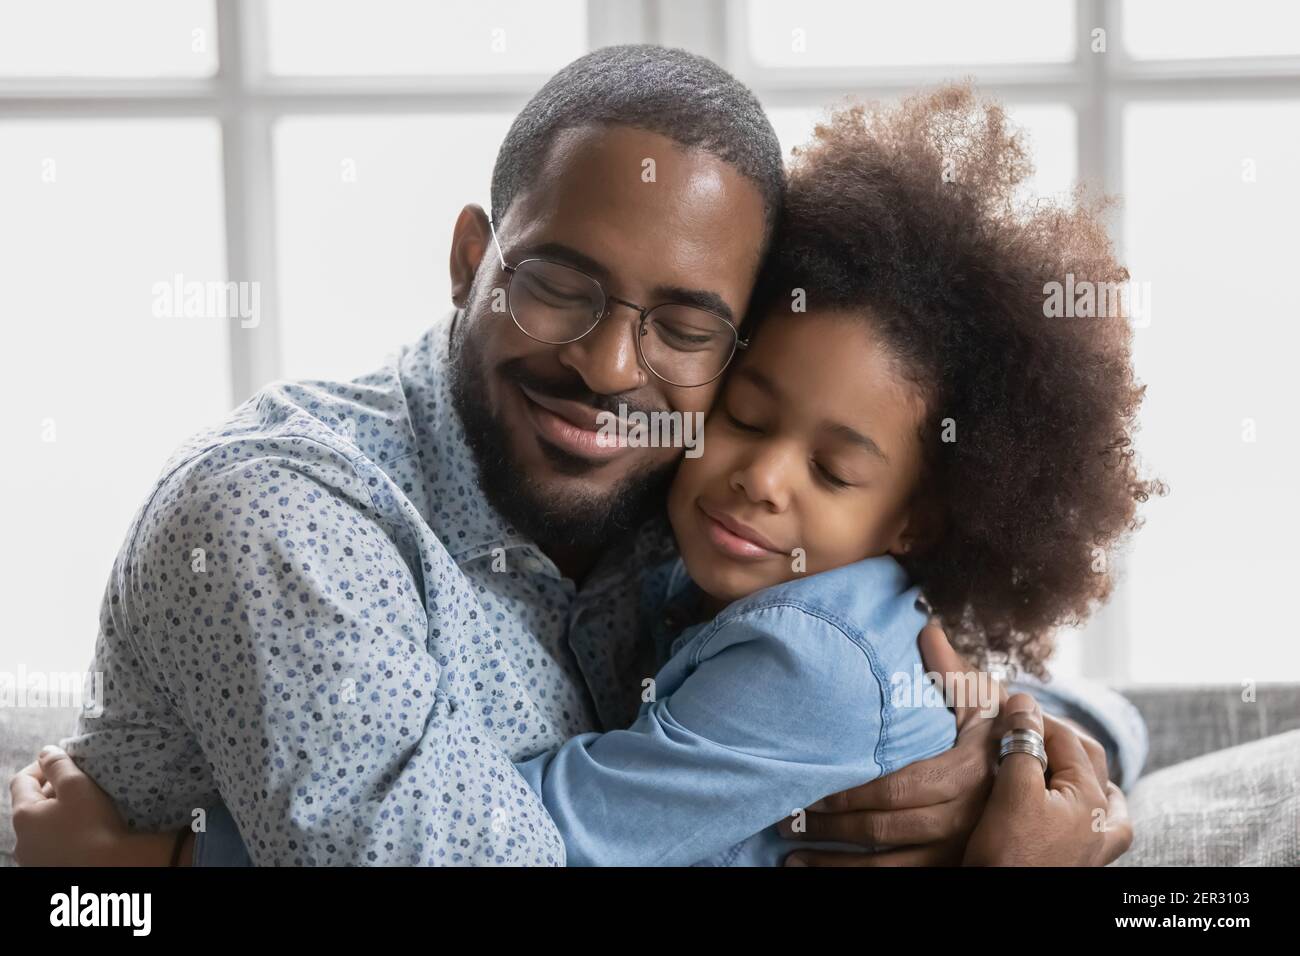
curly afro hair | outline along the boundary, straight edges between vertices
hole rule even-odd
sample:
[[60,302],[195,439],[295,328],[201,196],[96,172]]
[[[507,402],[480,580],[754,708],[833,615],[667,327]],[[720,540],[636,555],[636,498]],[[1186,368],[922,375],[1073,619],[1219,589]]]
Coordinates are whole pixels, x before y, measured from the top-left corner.
[[924,493],[939,516],[931,542],[903,561],[959,649],[985,665],[994,659],[1042,677],[1056,627],[1080,623],[1110,592],[1109,553],[1138,524],[1135,507],[1164,486],[1139,476],[1131,438],[1144,389],[1134,380],[1128,317],[1050,318],[1045,305],[1050,282],[1126,283],[1128,274],[1115,258],[1100,215],[1105,203],[1089,203],[1080,190],[1070,202],[1021,201],[1018,189],[1033,170],[1024,145],[998,106],[979,99],[969,85],[951,85],[908,99],[894,107],[854,105],[833,112],[808,145],[795,151],[782,222],[756,295],[755,334],[782,312],[794,289],[804,289],[808,310],[829,309],[859,313],[872,325],[926,400]]

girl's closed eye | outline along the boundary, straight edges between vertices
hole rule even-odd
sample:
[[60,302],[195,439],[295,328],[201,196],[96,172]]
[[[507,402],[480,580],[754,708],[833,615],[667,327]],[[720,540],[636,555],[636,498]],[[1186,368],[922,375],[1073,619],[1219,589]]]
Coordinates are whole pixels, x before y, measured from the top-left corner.
[[848,480],[840,476],[821,462],[814,460],[812,463],[817,474],[820,480],[834,490],[839,490],[851,487],[856,487],[855,483]]
[[740,431],[752,433],[761,433],[762,429],[760,426],[748,423],[740,419],[729,410],[724,408],[724,416],[730,425]]

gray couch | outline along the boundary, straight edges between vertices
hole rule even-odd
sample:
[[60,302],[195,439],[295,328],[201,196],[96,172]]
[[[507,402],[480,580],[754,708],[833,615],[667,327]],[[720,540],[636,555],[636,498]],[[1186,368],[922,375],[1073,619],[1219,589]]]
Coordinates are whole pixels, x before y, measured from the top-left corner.
[[[1150,735],[1150,751],[1143,775],[1128,797],[1137,837],[1121,865],[1300,865],[1300,684],[1259,685],[1253,702],[1242,701],[1241,689],[1235,685],[1196,687],[1135,687],[1122,690],[1144,716]],[[75,709],[0,709],[0,784],[33,758],[40,747],[69,735],[77,722]],[[12,865],[13,838],[7,785],[0,800],[0,866]]]

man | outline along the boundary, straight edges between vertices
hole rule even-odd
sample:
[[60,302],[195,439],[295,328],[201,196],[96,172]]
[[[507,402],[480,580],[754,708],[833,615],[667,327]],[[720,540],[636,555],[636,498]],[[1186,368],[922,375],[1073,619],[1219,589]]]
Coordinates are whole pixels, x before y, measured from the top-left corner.
[[[782,200],[783,174],[779,144],[755,97],[716,65],[689,54],[649,46],[599,49],[560,71],[522,110],[502,145],[492,177],[491,213],[467,205],[455,223],[450,264],[455,317],[437,325],[391,367],[351,383],[273,385],[179,451],[132,525],[105,596],[93,669],[106,675],[104,714],[84,722],[66,750],[115,800],[132,829],[165,830],[188,825],[195,809],[225,802],[256,864],[562,864],[565,850],[544,809],[510,764],[582,732],[628,725],[656,663],[634,617],[639,571],[671,546],[655,516],[681,448],[607,447],[596,439],[598,412],[704,412],[732,351],[678,363],[662,316],[685,317],[734,344]],[[909,846],[871,862],[946,862],[959,860],[991,789],[993,723],[963,712],[955,751],[838,798],[810,816],[809,836]],[[986,835],[1034,818],[1031,841],[1048,862],[1107,862],[1127,846],[1122,803],[1110,798],[1116,825],[1104,839],[1090,826],[1092,808],[1106,805],[1104,760],[1088,740],[1096,771],[1077,807],[1003,812],[982,826]],[[529,322],[517,296],[594,301],[589,332],[565,339]],[[47,781],[72,791],[75,769],[63,760]],[[141,853],[156,853],[167,833],[138,837]]]

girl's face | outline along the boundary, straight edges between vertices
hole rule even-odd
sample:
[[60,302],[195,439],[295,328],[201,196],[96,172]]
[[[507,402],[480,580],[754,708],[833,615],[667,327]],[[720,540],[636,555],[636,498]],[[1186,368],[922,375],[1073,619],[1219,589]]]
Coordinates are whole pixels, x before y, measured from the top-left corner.
[[693,580],[716,602],[727,603],[771,585],[882,554],[906,552],[915,533],[912,507],[922,468],[921,426],[926,408],[918,389],[899,374],[890,355],[882,349],[868,322],[854,315],[825,312],[771,317],[734,369],[707,420],[701,457],[684,459],[671,488],[668,510],[679,548]]

